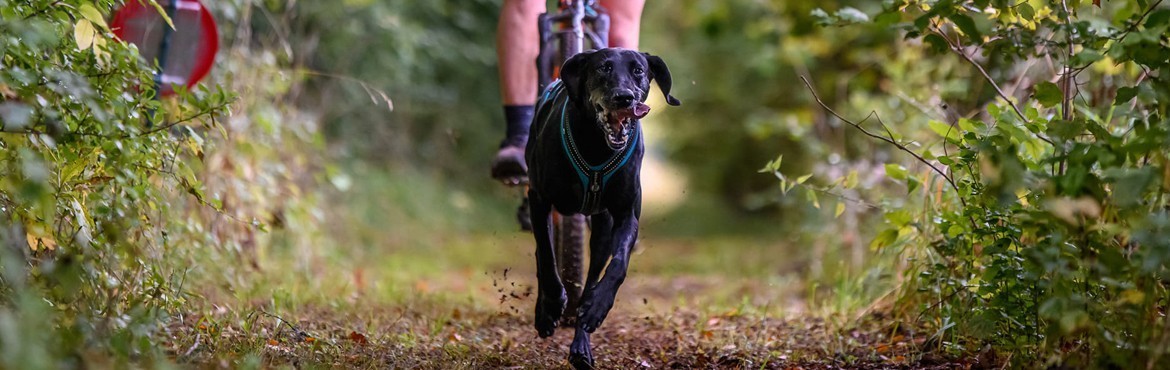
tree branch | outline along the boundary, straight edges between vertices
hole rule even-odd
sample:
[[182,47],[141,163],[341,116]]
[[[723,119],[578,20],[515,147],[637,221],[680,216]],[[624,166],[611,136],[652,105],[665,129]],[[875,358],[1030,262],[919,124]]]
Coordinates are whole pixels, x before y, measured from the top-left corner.
[[933,26],[933,31],[945,40],[946,40],[952,51],[959,55],[978,70],[993,87],[997,93],[1017,114],[1025,123],[1031,123],[1018,107],[1000,87],[984,68],[964,51],[958,43],[951,41],[937,26]]
[[[938,167],[928,161],[920,155],[893,139],[892,135],[888,138],[872,133],[857,123],[845,118],[823,102],[811,84],[806,77],[801,76],[801,79],[813,96],[816,102],[826,111],[835,117],[855,128],[871,138],[877,139],[890,144],[902,151],[909,154],[925,165],[929,167],[947,181],[956,192],[960,191],[957,185],[951,177]],[[957,197],[965,207],[965,202],[961,196]],[[876,117],[876,111],[870,114]]]

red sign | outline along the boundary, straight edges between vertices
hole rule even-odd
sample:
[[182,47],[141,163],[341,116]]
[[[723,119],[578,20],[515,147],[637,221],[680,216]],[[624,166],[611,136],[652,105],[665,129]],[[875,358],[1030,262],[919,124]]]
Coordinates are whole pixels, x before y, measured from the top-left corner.
[[199,0],[157,0],[158,5],[169,12],[175,28],[172,30],[156,8],[145,4],[145,0],[128,0],[123,8],[116,12],[111,23],[111,29],[118,38],[137,46],[141,55],[148,61],[156,61],[161,68],[156,78],[161,95],[174,95],[173,85],[192,86],[208,74],[212,66],[219,42],[216,25],[210,13]]

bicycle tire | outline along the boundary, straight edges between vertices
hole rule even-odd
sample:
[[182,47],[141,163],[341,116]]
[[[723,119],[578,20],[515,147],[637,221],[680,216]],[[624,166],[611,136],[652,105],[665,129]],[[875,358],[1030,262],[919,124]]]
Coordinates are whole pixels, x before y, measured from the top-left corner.
[[584,248],[586,237],[586,217],[580,213],[572,215],[558,215],[554,227],[554,246],[559,273],[565,288],[566,294],[568,299],[562,321],[567,327],[574,324],[576,317],[575,313],[579,305],[584,287]]

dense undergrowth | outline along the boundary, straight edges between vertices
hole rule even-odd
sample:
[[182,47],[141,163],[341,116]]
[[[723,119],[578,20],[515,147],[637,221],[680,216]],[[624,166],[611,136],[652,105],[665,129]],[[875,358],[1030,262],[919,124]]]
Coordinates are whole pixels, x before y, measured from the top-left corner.
[[258,268],[265,248],[294,248],[312,242],[318,223],[316,182],[322,141],[308,116],[285,102],[294,78],[271,54],[237,42],[222,52],[213,85],[156,100],[152,68],[138,56],[135,47],[115,39],[104,19],[121,1],[0,1],[2,66],[0,73],[0,207],[3,245],[0,255],[0,368],[62,368],[167,361],[155,343],[160,326],[202,299],[190,289],[201,281],[231,282],[241,269]]
[[[1168,277],[1170,226],[1166,195],[1170,188],[1168,109],[1170,105],[1170,9],[1157,1],[887,1],[871,16],[854,8],[813,12],[825,25],[890,28],[903,32],[894,54],[879,54],[876,75],[890,94],[904,94],[907,84],[916,90],[888,108],[855,102],[844,106],[825,106],[826,112],[856,129],[860,139],[873,140],[895,159],[884,163],[884,174],[902,187],[859,187],[855,172],[827,185],[807,185],[802,188],[814,202],[818,192],[862,188],[884,214],[884,223],[869,246],[898,257],[886,267],[900,272],[901,287],[895,310],[903,320],[927,325],[933,331],[931,348],[950,353],[987,352],[988,345],[1000,359],[1021,367],[1062,366],[1077,368],[1156,368],[1164,365],[1170,336]],[[902,60],[916,54],[928,63],[959,65],[948,69],[905,69]],[[915,103],[932,101],[941,106],[943,114],[933,115],[935,106],[913,112]],[[785,189],[807,180],[781,177]],[[823,102],[811,84],[815,104]],[[766,169],[778,170],[779,160]]]

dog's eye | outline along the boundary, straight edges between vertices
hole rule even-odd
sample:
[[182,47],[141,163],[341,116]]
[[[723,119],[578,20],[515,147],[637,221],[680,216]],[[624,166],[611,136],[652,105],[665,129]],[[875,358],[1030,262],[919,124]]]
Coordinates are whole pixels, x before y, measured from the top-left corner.
[[639,76],[643,75],[644,73],[644,69],[640,67],[635,67],[633,70],[633,74]]
[[603,73],[608,73],[612,71],[612,64],[608,63],[604,63],[598,67],[598,72]]

